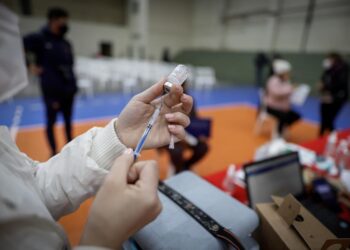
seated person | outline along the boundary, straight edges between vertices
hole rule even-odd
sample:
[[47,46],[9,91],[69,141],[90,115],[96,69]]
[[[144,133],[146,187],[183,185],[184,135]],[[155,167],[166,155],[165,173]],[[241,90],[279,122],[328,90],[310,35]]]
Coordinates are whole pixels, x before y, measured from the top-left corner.
[[278,119],[278,126],[277,130],[278,136],[283,136],[284,128],[292,124],[300,119],[300,115],[291,109],[291,103],[290,98],[293,91],[293,87],[290,81],[290,75],[291,67],[290,63],[284,60],[279,59],[274,61],[273,66],[274,74],[269,78],[267,83],[266,88],[264,99],[264,103],[266,107],[267,112],[273,116]]
[[[175,144],[175,148],[168,150],[170,155],[170,159],[172,164],[175,168],[175,172],[178,173],[182,171],[190,170],[192,166],[203,158],[207,153],[209,149],[207,142],[206,143],[207,138],[204,136],[192,134],[188,128],[186,131],[186,135],[183,141],[179,142]],[[189,115],[190,121],[195,121],[201,120],[197,115],[196,108],[194,104],[193,107]],[[186,151],[191,151],[190,157],[186,157]],[[183,86],[184,92],[186,92],[186,82]]]
[[[183,171],[190,170],[192,166],[203,158],[207,153],[209,149],[207,142],[205,137],[198,137],[189,133],[190,132],[186,131],[186,135],[184,140],[175,144],[175,148],[169,150],[170,157],[171,161],[175,168],[176,173]],[[195,108],[193,108],[190,114],[190,120],[197,119],[197,116]],[[191,151],[191,156],[188,158],[185,157],[185,151],[187,150]]]

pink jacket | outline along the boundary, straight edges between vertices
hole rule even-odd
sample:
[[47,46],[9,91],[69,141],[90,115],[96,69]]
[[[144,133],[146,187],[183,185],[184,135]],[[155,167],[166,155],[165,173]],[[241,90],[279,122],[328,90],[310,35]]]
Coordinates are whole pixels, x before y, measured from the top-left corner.
[[276,76],[271,76],[268,80],[266,88],[266,91],[264,99],[264,104],[271,108],[283,111],[288,111],[290,108],[291,103],[290,102],[290,97],[293,91],[293,87],[289,81],[287,81],[283,82],[280,78]]

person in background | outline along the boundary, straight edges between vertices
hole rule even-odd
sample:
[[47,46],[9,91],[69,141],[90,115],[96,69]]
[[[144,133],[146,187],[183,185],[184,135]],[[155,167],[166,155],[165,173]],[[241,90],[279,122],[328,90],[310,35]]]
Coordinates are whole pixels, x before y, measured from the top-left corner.
[[[175,173],[179,173],[182,171],[190,170],[192,166],[198,162],[206,155],[209,150],[209,147],[207,143],[207,138],[201,136],[197,136],[193,135],[186,130],[186,135],[183,141],[177,143],[174,149],[167,149],[169,153],[171,162],[175,169]],[[195,103],[193,103],[193,106],[189,116],[191,123],[195,120],[200,119],[197,114]],[[183,85],[184,93],[187,93],[187,84],[186,81]],[[185,152],[190,150],[190,156],[186,159]]]
[[339,54],[335,53],[330,53],[327,57],[323,62],[324,70],[321,79],[320,87],[321,101],[320,108],[321,124],[319,133],[321,137],[326,131],[334,131],[334,123],[337,116],[341,109],[347,101],[348,95],[349,72],[349,68],[346,62],[342,58]]
[[269,64],[269,60],[265,53],[259,52],[256,56],[254,60],[255,68],[255,75],[256,77],[255,82],[257,87],[259,88],[263,88],[264,82],[265,81],[264,76],[264,70],[267,65],[268,68]]
[[264,104],[266,105],[266,109],[268,113],[277,118],[278,122],[277,132],[279,136],[283,136],[284,128],[292,124],[300,119],[300,115],[291,109],[291,103],[290,98],[293,91],[293,87],[290,81],[290,76],[291,66],[289,62],[281,59],[274,60],[273,67],[274,75],[269,78],[266,86],[266,90],[264,98]]
[[269,70],[268,77],[270,77],[274,75],[274,69],[273,65],[275,60],[278,60],[283,59],[282,55],[278,53],[273,53],[269,64]]
[[165,48],[163,51],[162,56],[162,61],[168,63],[172,62],[171,61],[170,52],[169,48]]
[[30,34],[24,37],[24,45],[27,61],[29,65],[29,69],[40,77],[42,95],[46,110],[46,132],[52,155],[57,153],[54,131],[54,127],[57,115],[60,111],[64,117],[66,140],[69,141],[72,139],[72,112],[75,95],[77,91],[76,79],[73,70],[73,50],[71,44],[65,38],[69,28],[68,23],[68,12],[61,8],[50,8],[47,14],[48,23],[42,28],[40,32]]

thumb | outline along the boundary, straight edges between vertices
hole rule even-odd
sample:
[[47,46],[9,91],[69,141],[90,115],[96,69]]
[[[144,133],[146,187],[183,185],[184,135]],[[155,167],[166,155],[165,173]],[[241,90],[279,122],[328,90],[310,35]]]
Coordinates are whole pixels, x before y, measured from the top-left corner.
[[133,164],[134,160],[133,154],[133,150],[129,148],[124,151],[122,155],[117,158],[116,159],[110,171],[109,176],[111,178],[119,185],[126,185],[127,183],[127,178],[130,166]]
[[145,103],[149,103],[161,95],[162,95],[163,91],[163,86],[166,81],[167,80],[163,79],[158,82],[134,97],[140,101]]

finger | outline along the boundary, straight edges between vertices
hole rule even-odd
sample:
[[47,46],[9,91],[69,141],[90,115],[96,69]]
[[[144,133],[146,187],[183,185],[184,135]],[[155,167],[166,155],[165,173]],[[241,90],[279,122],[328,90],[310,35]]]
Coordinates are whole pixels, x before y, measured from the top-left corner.
[[115,160],[113,165],[108,176],[108,178],[112,178],[115,183],[119,185],[126,185],[127,183],[127,178],[129,171],[130,166],[132,165],[134,160],[133,156],[133,152],[132,149],[126,149],[121,156],[120,156]]
[[165,79],[160,80],[160,81],[153,85],[149,88],[140,93],[134,97],[137,100],[141,101],[145,103],[149,103],[151,102],[158,97],[162,95],[163,91],[163,88],[165,81],[166,83]]
[[188,116],[183,113],[179,112],[174,112],[176,113],[171,113],[165,114],[165,116],[166,120],[170,123],[181,125],[184,127],[186,127],[190,124],[190,120]]
[[137,181],[138,177],[138,174],[136,169],[133,165],[133,167],[130,167],[129,170],[127,178],[127,183],[132,184],[133,184]]
[[182,94],[180,102],[181,101],[183,105],[182,104],[182,109],[184,113],[189,114],[191,112],[193,105],[193,98],[190,96],[186,94]]
[[171,108],[172,112],[181,112],[185,114],[190,114],[191,111],[193,107],[193,98],[191,96],[183,94],[180,100],[181,102],[172,107]]
[[174,84],[173,84],[170,91],[167,95],[164,96],[164,102],[168,107],[172,107],[179,103],[180,103],[181,96],[183,95],[183,88],[180,86],[182,85]]
[[168,125],[169,132],[173,135],[178,139],[181,140],[185,138],[185,133],[186,135],[184,127],[179,125],[169,124],[171,125]]
[[142,161],[144,162],[139,162],[134,166],[137,171],[138,175],[138,179],[136,183],[138,185],[139,185],[142,190],[146,192],[156,193],[157,192],[159,177],[159,170],[158,165],[156,161]]

